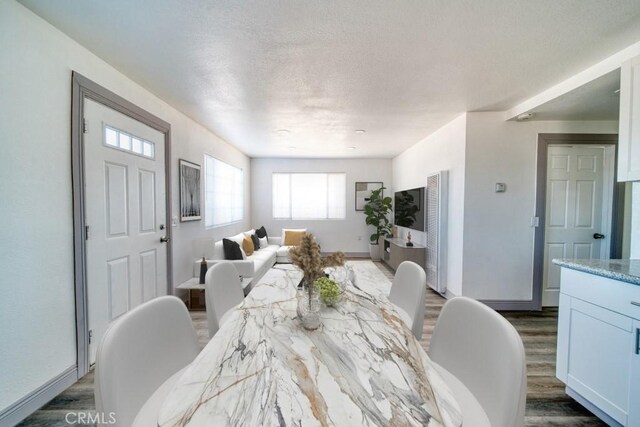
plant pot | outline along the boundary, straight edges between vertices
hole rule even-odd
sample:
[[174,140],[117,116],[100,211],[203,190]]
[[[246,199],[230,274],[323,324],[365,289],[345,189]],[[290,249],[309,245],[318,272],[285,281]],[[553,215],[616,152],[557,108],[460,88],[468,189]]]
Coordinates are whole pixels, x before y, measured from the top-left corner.
[[373,244],[369,243],[369,248],[370,256],[372,261],[379,261],[381,260],[380,247],[382,245],[377,244]]

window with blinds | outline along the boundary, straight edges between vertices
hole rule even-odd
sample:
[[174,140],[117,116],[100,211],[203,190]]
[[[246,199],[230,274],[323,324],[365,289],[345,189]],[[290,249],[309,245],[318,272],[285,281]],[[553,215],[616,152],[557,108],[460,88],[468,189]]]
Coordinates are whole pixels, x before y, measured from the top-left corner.
[[244,212],[244,183],[242,170],[205,154],[205,227],[213,227],[236,222],[243,220]]
[[274,219],[283,219],[304,220],[313,219],[317,220],[342,219],[346,218],[346,174],[342,173],[273,173],[272,178],[272,211]]

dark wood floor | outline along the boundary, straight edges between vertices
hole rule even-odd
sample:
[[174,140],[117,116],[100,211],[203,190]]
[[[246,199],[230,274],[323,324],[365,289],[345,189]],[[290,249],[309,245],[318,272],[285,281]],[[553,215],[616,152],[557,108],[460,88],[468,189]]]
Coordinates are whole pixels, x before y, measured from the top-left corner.
[[[557,309],[547,307],[540,312],[501,312],[514,326],[522,337],[526,351],[528,374],[528,389],[526,413],[526,426],[605,426],[602,422],[564,393],[564,385],[555,378],[555,362],[557,327]],[[65,421],[65,415],[71,411],[91,411],[95,409],[93,394],[93,371],[20,424],[24,426],[69,426]],[[437,318],[443,305],[446,300],[436,293],[430,290],[427,294],[423,339],[421,341],[423,348],[428,349],[430,338]],[[203,348],[209,340],[205,312],[190,312],[201,344]],[[393,278],[393,272],[385,264],[375,263],[388,277]]]

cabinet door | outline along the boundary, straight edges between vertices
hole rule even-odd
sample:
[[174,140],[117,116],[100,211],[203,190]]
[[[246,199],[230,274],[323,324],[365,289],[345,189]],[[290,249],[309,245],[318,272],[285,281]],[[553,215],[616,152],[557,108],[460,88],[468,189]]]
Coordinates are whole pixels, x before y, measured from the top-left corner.
[[640,56],[632,59],[622,64],[621,71],[620,104],[618,163],[618,181],[636,181],[640,180]]
[[629,407],[628,426],[640,426],[640,321],[635,320],[633,324],[633,333],[630,370],[631,372],[630,378]]
[[568,340],[566,344],[567,357],[567,385],[622,425],[626,425],[629,411],[629,393],[631,369],[630,344],[634,338],[633,320],[620,314],[586,302],[576,298],[571,298]]

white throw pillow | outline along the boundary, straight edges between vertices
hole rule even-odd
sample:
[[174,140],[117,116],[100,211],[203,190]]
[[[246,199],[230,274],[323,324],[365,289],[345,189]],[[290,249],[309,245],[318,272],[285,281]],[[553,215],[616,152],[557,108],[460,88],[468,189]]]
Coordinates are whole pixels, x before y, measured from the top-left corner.
[[286,241],[286,237],[285,235],[287,231],[300,232],[307,232],[307,229],[305,228],[303,229],[282,229],[281,239],[282,239],[281,243],[284,247],[284,242]]
[[263,238],[259,238],[260,248],[265,248],[269,245],[267,236]]
[[251,229],[251,230],[243,232],[244,235],[246,236],[250,236],[254,234],[255,234],[255,229]]

